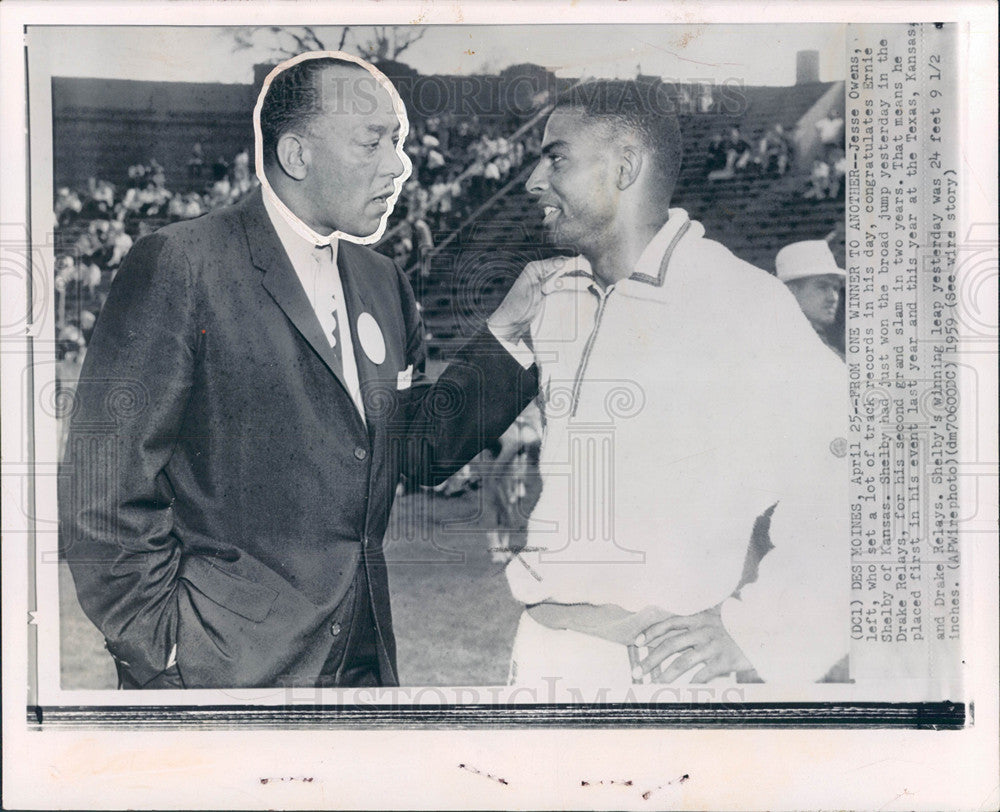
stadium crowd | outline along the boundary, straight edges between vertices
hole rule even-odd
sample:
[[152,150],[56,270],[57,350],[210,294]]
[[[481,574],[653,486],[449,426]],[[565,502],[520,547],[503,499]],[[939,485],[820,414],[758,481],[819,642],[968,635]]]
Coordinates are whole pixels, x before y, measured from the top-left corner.
[[434,235],[452,232],[482,204],[513,179],[526,160],[536,158],[540,153],[540,134],[533,129],[514,140],[497,121],[484,121],[478,117],[433,116],[422,122],[415,123],[404,147],[413,164],[413,173],[404,186],[379,249],[391,256],[404,268],[413,269],[435,244]]
[[[774,123],[756,139],[756,147],[743,136],[739,127],[733,126],[724,134],[718,131],[712,135],[705,149],[705,174],[709,181],[728,179],[744,173],[782,178],[795,166],[796,154],[795,141],[782,123]],[[803,193],[805,199],[838,199],[843,192],[843,182],[847,167],[843,143],[844,121],[835,108],[831,108],[824,117],[815,123],[818,143]]]
[[725,136],[720,131],[713,134],[707,147],[705,168],[708,180],[728,179],[741,172],[751,171],[761,174],[782,177],[790,170],[794,154],[794,143],[781,123],[775,123],[758,139],[756,149],[743,137],[739,127],[731,127]]
[[[237,202],[259,184],[252,170],[249,150],[243,149],[229,161],[220,158],[210,165],[204,164],[202,144],[194,144],[184,189],[171,190],[163,167],[156,159],[127,167],[127,181],[118,186],[106,179],[90,178],[84,189],[58,188],[54,205],[58,235],[55,283],[58,296],[58,357],[81,356],[106,290],[133,241],[170,222],[198,217],[217,207]],[[416,268],[420,258],[435,246],[435,236],[456,229],[476,208],[511,180],[527,159],[540,153],[540,135],[532,130],[513,140],[498,122],[466,117],[460,119],[440,116],[415,123],[405,147],[414,171],[404,186],[378,250],[396,259],[403,268]],[[207,168],[211,175],[200,190],[195,188]]]

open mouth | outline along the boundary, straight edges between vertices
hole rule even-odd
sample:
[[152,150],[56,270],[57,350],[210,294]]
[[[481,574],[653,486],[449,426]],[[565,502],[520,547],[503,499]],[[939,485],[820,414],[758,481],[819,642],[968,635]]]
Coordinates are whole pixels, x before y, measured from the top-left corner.
[[543,208],[544,219],[543,217],[543,224],[550,225],[558,218],[561,213],[560,209],[554,206],[546,205]]

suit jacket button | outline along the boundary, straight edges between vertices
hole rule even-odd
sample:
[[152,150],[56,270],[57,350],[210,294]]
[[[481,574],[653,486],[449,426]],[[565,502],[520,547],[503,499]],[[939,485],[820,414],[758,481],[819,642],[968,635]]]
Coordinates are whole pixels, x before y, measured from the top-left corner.
[[336,622],[331,624],[330,629],[331,635],[335,637],[339,635],[342,629],[340,624]]
[[355,457],[359,460],[364,460],[367,456],[367,452],[364,448],[360,447],[356,447],[354,450]]

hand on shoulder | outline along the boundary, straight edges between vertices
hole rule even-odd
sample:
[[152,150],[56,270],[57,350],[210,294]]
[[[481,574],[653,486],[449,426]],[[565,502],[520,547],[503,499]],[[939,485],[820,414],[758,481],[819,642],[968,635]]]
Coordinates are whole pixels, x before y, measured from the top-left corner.
[[501,304],[487,321],[487,325],[497,338],[514,343],[524,338],[530,325],[541,310],[543,302],[542,286],[550,278],[559,272],[561,264],[544,261],[528,263],[508,292]]

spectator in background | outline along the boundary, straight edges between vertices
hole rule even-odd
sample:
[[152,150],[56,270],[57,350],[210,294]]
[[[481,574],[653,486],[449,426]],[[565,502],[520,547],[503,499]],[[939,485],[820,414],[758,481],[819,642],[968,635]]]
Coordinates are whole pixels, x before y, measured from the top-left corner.
[[81,284],[86,291],[88,299],[92,301],[96,300],[98,291],[102,278],[102,271],[100,266],[92,260],[79,266],[78,271]]
[[82,333],[85,342],[89,341],[92,332],[96,322],[96,313],[90,309],[82,309],[79,315],[79,327]]
[[726,163],[726,150],[724,146],[724,136],[719,132],[715,132],[711,138],[706,153],[706,162],[705,166],[707,175],[725,169]]
[[497,190],[500,184],[501,178],[501,174],[499,164],[497,160],[490,160],[485,166],[483,170],[484,190],[484,197],[492,196]]
[[[394,238],[391,247],[391,256],[404,271],[418,266],[422,257],[435,246],[431,229],[419,211],[405,206],[401,206],[403,219],[396,228]],[[422,273],[426,273],[426,269],[422,269]]]
[[168,216],[171,220],[175,220],[184,219],[184,214],[186,207],[186,195],[176,194],[172,198],[168,204],[167,212]]
[[430,228],[425,220],[415,212],[411,211],[407,216],[407,221],[410,225],[412,229],[413,237],[414,256],[411,257],[411,262],[420,262],[418,261],[434,248],[434,239]]
[[54,210],[59,225],[65,225],[73,221],[81,213],[83,206],[79,196],[67,187],[60,187],[57,192]]
[[792,243],[782,248],[778,253],[775,260],[777,278],[785,284],[795,297],[801,309],[822,341],[844,361],[845,356],[843,336],[837,337],[832,334],[832,329],[836,323],[845,285],[846,274],[837,264],[828,244],[823,240],[811,240]]
[[841,194],[843,190],[843,182],[847,169],[847,163],[846,154],[842,146],[837,146],[831,153],[832,163],[830,173],[830,178],[828,188],[828,197],[833,198],[838,198]]
[[188,161],[188,177],[191,179],[200,179],[204,164],[203,148],[201,142],[195,142],[192,147],[192,154]]
[[57,338],[57,342],[62,350],[61,354],[63,358],[78,363],[82,363],[82,357],[86,348],[86,343],[82,331],[78,325],[74,324],[67,324],[58,331]]
[[453,148],[460,153],[466,152],[469,146],[475,138],[474,129],[478,124],[478,118],[474,115],[470,118],[464,118],[459,122],[456,130],[451,139]]
[[231,171],[230,188],[230,202],[236,202],[253,189],[255,180],[249,168],[249,152],[243,148],[234,158]]
[[846,156],[842,147],[836,146],[827,154],[829,161],[818,156],[814,159],[808,187],[803,194],[803,198],[820,200],[838,198],[843,190],[843,180],[847,170]]
[[[60,328],[57,333],[57,360],[56,364],[57,378],[57,405],[73,403],[74,394],[87,349],[87,339],[84,330],[78,325],[69,323]],[[69,420],[64,418],[58,421],[58,459],[62,460],[64,454],[69,425]],[[93,328],[93,314],[84,309],[80,316],[90,316],[89,330]],[[62,409],[56,411],[62,418]]]
[[215,208],[230,203],[232,196],[232,186],[229,179],[228,172],[228,168],[224,161],[220,159],[212,166],[213,181],[208,191],[208,200],[210,208]]
[[88,199],[81,210],[81,216],[86,218],[107,217],[113,212],[115,205],[115,187],[108,182],[90,177],[88,181]]
[[831,166],[819,157],[814,159],[808,187],[802,196],[807,199],[825,199],[828,195],[831,185]]
[[764,174],[775,172],[781,178],[788,170],[792,152],[792,145],[782,125],[778,123],[773,125],[761,140],[759,147],[759,154],[757,160]]
[[106,268],[116,269],[124,258],[133,245],[133,239],[125,232],[124,225],[120,220],[115,220],[110,223],[107,235],[105,239],[107,245],[112,249],[111,254],[106,263]]
[[693,99],[687,87],[682,85],[679,89],[677,95],[677,107],[679,113],[691,113],[693,108]]
[[73,246],[76,257],[82,262],[100,258],[100,254],[105,251],[104,238],[108,229],[108,222],[104,220],[92,220],[85,231],[79,235]]
[[444,124],[440,116],[429,116],[425,123],[425,127],[426,133],[437,141],[436,146],[440,147],[446,154],[449,150],[449,136],[450,128]]
[[447,224],[452,207],[452,182],[453,174],[449,173],[448,177],[440,179],[431,185],[429,192],[430,197],[429,208],[429,213],[435,215],[437,230],[447,228]]
[[817,121],[815,126],[819,136],[820,148],[820,154],[825,163],[832,166],[836,159],[833,151],[837,148],[843,149],[844,127],[844,121],[835,107],[831,106],[825,117]]
[[703,85],[701,91],[698,101],[698,106],[699,112],[703,114],[711,111],[714,105],[714,97],[712,92],[712,88],[708,85]]
[[190,192],[185,198],[184,215],[184,219],[192,219],[200,216],[205,213],[206,207],[200,195],[194,192]]
[[[433,184],[439,176],[444,168],[446,163],[445,158],[437,148],[437,144],[429,147],[425,157],[427,184]],[[430,135],[426,138],[432,138]]]
[[725,155],[725,166],[721,169],[709,173],[709,180],[732,178],[737,171],[743,172],[752,157],[752,150],[750,145],[742,136],[739,127],[731,127],[721,147]]
[[60,256],[57,260],[56,281],[57,290],[64,291],[69,289],[71,283],[75,284],[78,295],[86,294],[93,301],[101,281],[101,270],[110,254],[110,250],[105,243],[109,225],[106,221],[93,221],[87,231],[78,238],[73,247],[77,259],[67,255]]
[[732,127],[729,131],[725,144],[726,154],[726,166],[727,170],[731,171],[737,170],[741,171],[746,168],[751,156],[751,148],[748,142],[743,139],[740,129],[737,127]]
[[56,257],[55,268],[54,286],[57,293],[64,295],[69,286],[78,280],[78,274],[75,261],[71,255],[61,255]]
[[537,487],[529,488],[529,478],[538,476],[537,466],[543,431],[541,412],[536,402],[532,402],[499,439],[495,447],[483,452],[483,458],[492,457],[488,470],[484,471],[482,482],[485,500],[491,509],[490,516],[494,524],[487,532],[490,545],[491,559],[495,562],[505,562],[517,551],[511,543],[511,534],[524,532],[530,512],[526,503],[531,492],[537,492]]
[[398,266],[408,271],[410,265],[410,260],[413,254],[413,248],[414,242],[412,229],[409,223],[405,222],[400,225],[396,239],[392,242],[392,252],[391,256]]
[[151,183],[153,188],[157,190],[165,190],[166,180],[165,172],[161,164],[155,158],[150,161],[148,180]]

